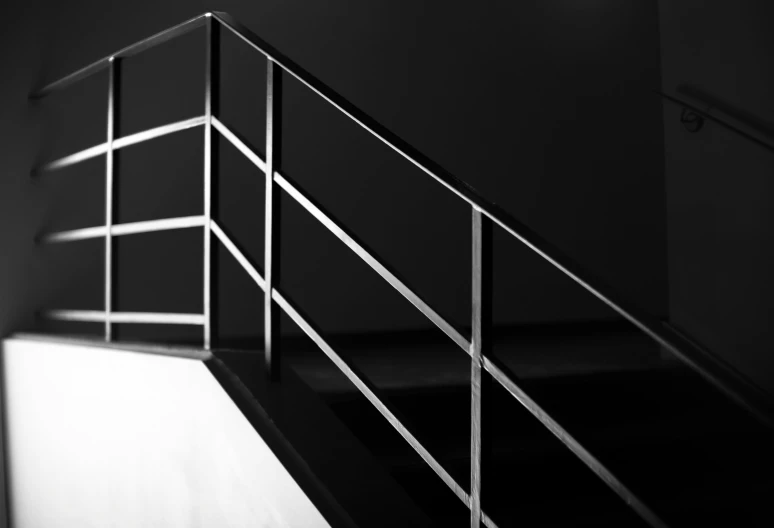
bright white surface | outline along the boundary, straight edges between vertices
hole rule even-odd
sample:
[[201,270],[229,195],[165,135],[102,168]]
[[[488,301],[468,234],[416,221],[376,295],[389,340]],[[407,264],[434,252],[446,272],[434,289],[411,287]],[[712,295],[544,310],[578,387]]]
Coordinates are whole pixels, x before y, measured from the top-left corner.
[[9,499],[13,528],[274,527],[325,527],[329,526],[205,367],[198,361],[87,347],[10,339],[4,342],[9,484]]

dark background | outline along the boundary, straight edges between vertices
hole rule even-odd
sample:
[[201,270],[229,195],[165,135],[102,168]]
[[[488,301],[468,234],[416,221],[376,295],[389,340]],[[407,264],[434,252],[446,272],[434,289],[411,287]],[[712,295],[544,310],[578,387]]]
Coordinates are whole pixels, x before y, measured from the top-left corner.
[[[771,155],[713,126],[691,135],[679,125],[679,109],[665,106],[652,91],[695,84],[764,121],[774,119],[766,3],[748,0],[720,9],[685,0],[674,3],[558,0],[478,5],[468,3],[340,0],[321,3],[273,0],[258,2],[103,2],[33,3],[11,7],[2,23],[2,114],[0,324],[4,332],[38,325],[31,313],[45,307],[102,309],[102,241],[35,247],[32,241],[37,232],[95,225],[104,222],[104,159],[98,158],[32,181],[29,170],[37,163],[104,141],[107,79],[105,72],[36,103],[26,99],[32,89],[131,43],[210,9],[226,11],[406,141],[513,214],[623,295],[658,317],[669,318],[765,387],[774,388],[774,337],[769,329],[771,299]],[[470,211],[460,201],[292,79],[284,79],[282,171],[359,236],[449,319],[465,326],[470,316]],[[328,333],[421,329],[429,325],[413,308],[297,204],[283,200],[281,288]],[[116,310],[201,312],[201,235],[195,229],[116,238]],[[200,127],[120,151],[117,222],[197,214],[202,210],[202,131]],[[122,62],[121,134],[203,114],[204,29]],[[495,232],[495,321],[514,324],[610,319],[609,310],[513,240]],[[265,60],[224,32],[221,50],[220,119],[263,151]],[[218,219],[259,264],[263,254],[263,175],[225,141],[220,142]],[[261,293],[225,252],[218,249],[220,333],[223,338],[258,338],[262,330]],[[201,329],[120,327],[120,338],[198,338]],[[99,325],[68,325],[84,331],[101,332]]]

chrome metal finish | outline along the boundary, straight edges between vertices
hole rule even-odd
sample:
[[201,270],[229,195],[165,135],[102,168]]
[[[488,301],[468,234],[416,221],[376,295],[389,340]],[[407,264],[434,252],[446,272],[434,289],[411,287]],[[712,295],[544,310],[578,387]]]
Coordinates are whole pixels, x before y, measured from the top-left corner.
[[205,325],[204,315],[200,314],[168,313],[158,313],[126,312],[117,312],[113,314],[113,321],[117,323],[162,324],[193,325]]
[[38,168],[35,172],[50,171],[57,170],[105,154],[107,150],[107,144],[100,144],[83,150],[47,163]]
[[[110,320],[114,323],[149,324],[168,324],[191,325],[204,325],[204,316],[200,314],[168,313],[140,312],[113,312]],[[107,319],[104,311],[76,310],[52,310],[43,313],[46,317],[57,320],[87,322],[100,322],[104,323]]]
[[104,311],[86,310],[51,310],[43,313],[44,316],[51,319],[67,321],[90,322],[103,322],[107,319]]
[[[112,83],[109,93],[107,142],[42,165],[45,170],[58,169],[107,153],[106,225],[45,235],[43,241],[58,242],[113,236],[198,226],[204,226],[204,314],[174,314],[111,312],[107,271],[110,266],[111,250],[106,242],[106,311],[56,310],[46,314],[58,320],[106,322],[106,335],[109,339],[110,323],[148,323],[204,325],[205,349],[211,345],[211,243],[213,233],[265,293],[265,358],[271,373],[279,372],[276,305],[287,313],[382,414],[450,488],[471,509],[471,526],[497,526],[481,509],[482,469],[487,466],[482,431],[482,401],[487,396],[484,369],[530,412],[652,527],[664,527],[665,523],[528,396],[488,355],[488,332],[491,327],[491,228],[496,224],[618,313],[741,405],[772,426],[774,407],[745,389],[742,381],[707,358],[705,351],[662,324],[654,318],[625,303],[558,250],[495,204],[485,200],[472,188],[440,167],[227,15],[206,13],[125,49],[45,87],[34,95],[38,97],[67,86],[110,65],[113,84],[115,68],[111,60],[126,57],[207,23],[208,41],[204,115],[115,139],[115,93]],[[466,493],[415,438],[366,380],[344,359],[337,355],[314,327],[276,288],[278,265],[278,200],[275,185],[284,190],[395,288],[471,356],[471,495]],[[472,334],[470,342],[382,263],[362,243],[276,170],[279,129],[280,74],[285,71],[406,159],[472,206],[473,287],[472,292]],[[112,157],[115,150],[198,125],[205,125],[204,190],[204,215],[116,225],[112,225]],[[266,244],[264,254],[264,278],[212,218],[213,127],[266,174]],[[215,21],[268,58],[267,81],[266,162],[213,115],[217,77],[215,66]]]
[[222,230],[215,220],[211,220],[211,228],[213,233],[221,242],[242,267],[260,288],[265,292],[266,288],[265,282],[263,278],[249,260],[236,246],[232,241]]
[[217,119],[214,115],[212,118],[212,124],[214,128],[258,168],[260,171],[265,173],[266,170],[264,161],[246,144],[232,131],[225,125]]
[[489,528],[498,528],[496,524],[493,520],[482,511],[481,515],[482,517],[482,521],[485,526]]
[[[203,216],[182,217],[118,224],[110,225],[110,235],[117,236],[146,233],[203,226],[205,221]],[[50,243],[57,242],[66,242],[89,239],[106,237],[109,229],[105,226],[96,226],[94,227],[84,228],[48,234],[41,237],[41,241]]]
[[522,226],[519,230],[513,226],[519,222],[501,215],[497,216],[483,209],[482,213],[552,265],[608,306],[614,311],[679,359],[686,365],[698,373],[719,390],[751,412],[769,426],[774,426],[772,415],[773,409],[762,409],[760,404],[741,398],[737,390],[731,388],[729,384],[741,385],[741,380],[723,379],[717,371],[709,370],[706,365],[706,354],[687,344],[683,347],[674,344],[679,342],[674,335],[670,335],[656,319],[630,307],[624,307],[624,303],[610,292],[602,293],[602,288],[594,284],[579,267],[543,241],[526,227]]
[[470,506],[470,499],[468,495],[434,458],[424,446],[410,433],[384,401],[377,396],[375,388],[357,374],[353,366],[335,352],[307,319],[303,317],[299,311],[274,288],[273,293],[273,298],[276,302],[287,314],[318,346],[322,350],[396,430],[412,447],[466,506]]
[[246,43],[272,60],[285,71],[420,169],[472,206],[476,208],[578,284],[598,298],[701,375],[720,390],[730,396],[770,426],[774,426],[772,416],[774,409],[768,402],[751,401],[746,397],[740,397],[735,388],[742,382],[728,372],[719,373],[705,369],[703,353],[678,340],[664,331],[658,320],[624,301],[596,280],[555,247],[494,203],[486,200],[473,188],[449,173],[314,77],[226,13],[215,12],[212,17]]
[[264,294],[264,350],[266,371],[272,379],[278,379],[280,371],[279,342],[279,314],[275,313],[275,308],[272,298],[272,292],[274,288],[275,274],[274,268],[278,261],[277,241],[279,216],[274,210],[279,201],[274,192],[275,186],[273,177],[274,171],[274,157],[275,135],[281,131],[275,130],[274,123],[275,113],[281,112],[277,98],[279,94],[275,94],[275,75],[279,75],[272,60],[268,58],[266,76],[266,125],[265,200],[265,233],[264,274],[265,285]]
[[482,430],[481,417],[482,368],[480,362],[480,354],[472,359],[471,366],[471,469],[470,477],[471,487],[470,510],[471,514],[470,521],[471,528],[479,528],[481,524],[481,475],[482,443],[481,434]]
[[[696,349],[663,328],[658,320],[625,302],[599,283],[556,248],[498,206],[484,199],[472,187],[450,174],[325,85],[225,13],[208,13],[175,27],[180,31],[185,26],[210,15],[240,39],[272,60],[287,72],[386,144],[471,205],[480,209],[483,213],[585,289],[604,302],[620,315],[628,320],[716,387],[768,425],[774,427],[774,406],[767,399],[763,400],[750,397],[747,391],[739,388],[745,382],[729,370],[715,368],[702,351]],[[100,61],[48,86],[37,94],[43,95],[86,76],[83,72],[92,73],[101,65]],[[86,159],[104,153],[105,145],[100,145],[72,156],[82,156]],[[137,47],[131,47],[113,56],[127,56],[128,51],[142,48],[139,42]],[[79,161],[71,160],[61,165],[64,159],[53,163],[52,169]],[[143,41],[151,44],[167,31]],[[115,141],[114,148],[118,148],[120,139]]]
[[496,365],[490,359],[483,357],[483,366],[491,375],[499,383],[515,397],[518,402],[534,416],[570,450],[633,509],[653,528],[667,528],[666,524],[632,492],[625,486],[605,467],[590,453],[584,448],[563,428],[552,418],[514,382]]
[[206,123],[206,116],[195,117],[157,127],[119,138],[114,140],[114,148],[119,149],[177,132],[203,125]]
[[113,141],[116,127],[115,126],[116,94],[117,61],[111,57],[109,68],[109,75],[107,119],[106,164],[105,229],[104,281],[105,325],[105,341],[110,342],[112,338],[111,314],[112,308],[112,264],[113,260],[112,249],[112,236],[111,231],[113,220],[114,188],[114,160]]
[[210,12],[195,17],[189,20],[124,48],[77,71],[45,86],[32,94],[30,98],[40,98],[54,91],[60,90],[68,86],[86,78],[108,67],[111,59],[125,58],[139,53],[169,40],[187,33],[203,24],[206,19],[210,17]]
[[211,246],[212,188],[212,172],[213,168],[212,145],[213,85],[214,63],[217,59],[213,55],[215,45],[214,41],[215,37],[213,30],[213,21],[211,17],[207,17],[206,22],[207,35],[205,67],[204,136],[204,179],[203,183],[204,209],[203,221],[204,225],[203,236],[203,309],[205,321],[203,332],[203,343],[204,349],[209,350],[211,345],[211,329],[212,325],[211,308],[212,281],[211,276],[212,255]]
[[[281,174],[275,170],[274,175],[274,182],[284,190],[354,252],[359,256],[445,333],[466,353],[470,353],[470,344],[466,338],[434,310],[383,264],[359,243],[352,235],[342,228]],[[261,170],[265,172],[266,165],[256,153],[233,133],[229,128],[217,119],[213,119],[213,126],[241,152]]]
[[347,232],[329,217],[323,211],[279,173],[275,172],[275,182],[309,212],[333,234],[345,244],[383,278],[399,292],[462,349],[468,354],[470,351],[470,343],[456,329],[434,310],[420,297],[357,241],[354,236]]
[[491,330],[491,304],[492,300],[491,269],[491,221],[483,216],[479,210],[472,208],[472,296],[471,323],[472,333],[470,349],[471,353],[471,506],[471,528],[480,528],[482,519],[481,503],[482,467],[482,432],[483,354],[490,338],[488,334]]
[[[176,132],[203,125],[206,120],[205,116],[199,116],[193,118],[157,127],[119,138],[113,139],[113,150],[119,149],[170,134]],[[38,168],[35,172],[47,171],[51,171],[63,168],[101,155],[106,153],[108,148],[107,142],[83,150],[47,163]]]
[[96,226],[94,227],[83,228],[53,233],[42,235],[39,240],[46,243],[67,242],[105,237],[109,229],[105,226]]
[[155,232],[162,231],[200,227],[205,226],[205,217],[201,216],[190,216],[186,217],[180,217],[164,219],[133,222],[114,225],[111,230],[113,236],[117,236]]

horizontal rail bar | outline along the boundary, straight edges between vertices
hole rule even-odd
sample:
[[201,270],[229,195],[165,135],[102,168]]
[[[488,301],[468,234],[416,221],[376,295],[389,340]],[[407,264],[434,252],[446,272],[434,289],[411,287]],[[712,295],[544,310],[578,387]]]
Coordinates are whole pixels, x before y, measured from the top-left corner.
[[708,371],[704,369],[704,354],[664,331],[659,321],[626,302],[555,247],[496,204],[485,199],[471,186],[451,174],[317,79],[226,13],[214,12],[213,17],[243,41],[282,67],[285,71],[396,152],[499,225],[582,287],[594,295],[705,378],[710,383],[771,427],[774,422],[774,403],[751,399],[743,391],[740,397],[739,388],[744,382],[726,372],[715,369]]
[[[205,121],[204,115],[195,117],[146,130],[113,140],[113,149],[115,150],[140,143],[180,131],[195,127],[204,125]],[[63,157],[53,161],[44,164],[33,172],[51,171],[63,168],[101,155],[106,153],[108,146],[106,142]]]
[[[200,314],[170,313],[138,312],[111,312],[111,323],[154,324],[204,325],[204,316]],[[44,316],[50,319],[66,321],[91,322],[103,322],[107,319],[104,311],[79,310],[51,310],[42,313]]]
[[213,219],[210,223],[212,232],[221,242],[259,287],[264,291],[266,290],[265,282],[263,278],[252,263],[248,259],[237,247],[231,239],[227,236],[216,222]]
[[43,316],[49,319],[68,321],[91,322],[104,322],[106,318],[104,311],[76,310],[52,310],[43,312]]
[[469,509],[470,501],[469,496],[429,452],[408,430],[382,400],[376,395],[375,391],[368,382],[362,379],[348,363],[345,359],[338,355],[309,322],[281,294],[277,289],[272,289],[272,298],[287,314],[315,343],[347,377],[410,445],[442,480]]
[[[450,174],[266,43],[226,14],[212,14],[213,18],[272,61],[389,147],[493,221],[676,356],[736,401],[759,416],[770,414],[772,409],[739,394],[738,380],[724,371],[713,367],[696,347],[663,328],[654,318],[625,303],[556,248],[498,206],[485,200],[470,186]],[[484,366],[500,383],[615,491],[653,526],[664,526],[661,521],[590,454],[571,437],[492,362],[484,357]],[[271,296],[324,351],[470,508],[470,498],[418,443],[352,368],[331,349],[314,329],[275,289]],[[469,344],[454,328],[443,328],[444,321],[358,243],[276,171],[272,178],[414,304],[464,349],[470,353]],[[114,57],[126,57],[197,27],[211,14],[207,13],[144,40],[47,86],[34,95],[40,96],[73,83],[106,67]],[[159,322],[187,324],[203,324],[204,316],[195,314],[119,313],[113,315],[114,322]],[[153,129],[119,139],[113,143],[116,149],[204,123],[202,117]],[[60,168],[104,153],[108,147],[104,143],[44,165],[50,169]],[[260,286],[260,275],[224,233],[217,228],[225,245]],[[72,310],[51,312],[60,318],[88,321],[101,321],[106,317],[105,313]],[[224,135],[260,168],[266,165],[233,134]],[[227,128],[218,121],[212,124],[222,133]],[[84,229],[78,234],[69,233],[71,237],[84,237]],[[484,516],[485,525],[492,521]]]
[[87,66],[73,73],[46,85],[32,94],[30,98],[36,99],[41,98],[56,90],[60,90],[92,75],[108,67],[112,58],[125,58],[136,54],[193,30],[203,25],[210,13],[205,13],[154,35],[122,49]]
[[359,243],[355,240],[354,236],[348,233],[329,217],[298,189],[279,173],[274,172],[274,181],[320,222],[333,234],[346,245],[394,288],[400,293],[461,348],[467,353],[470,353],[470,342],[438,313],[434,310],[410,288]]
[[[142,221],[112,225],[110,231],[113,236],[119,236],[133,234],[137,234],[204,226],[204,216],[190,216],[156,220]],[[64,242],[106,237],[106,226],[96,226],[92,227],[52,233],[41,236],[40,240],[47,243]]]
[[169,324],[192,325],[205,325],[205,319],[203,314],[166,313],[136,312],[113,312],[111,315],[111,321],[115,323],[131,323],[154,324]]
[[[312,215],[363,260],[439,328],[468,354],[471,343],[456,329],[434,310],[410,288],[374,256],[352,235],[341,227],[281,174],[274,171],[274,181]],[[255,152],[223,123],[213,118],[213,124],[217,130],[262,171],[265,171],[265,163]]]
[[[352,376],[358,377],[346,363],[331,348],[294,307],[275,289],[273,293],[273,299],[335,363],[362,392],[363,390],[360,384],[356,383]],[[216,222],[212,220],[211,227],[213,233],[224,245],[261,289],[265,291],[265,282],[254,266],[223,231]],[[430,464],[433,469],[465,504],[469,506],[469,496],[462,491],[453,479],[441,467]],[[431,455],[414,439],[421,451],[412,443],[386,414],[382,409],[383,405],[371,391],[372,396],[378,400],[378,406],[369,396],[369,399],[377,408],[417,451],[427,462],[423,452]],[[487,516],[482,514],[484,524],[490,528],[497,528],[496,524]],[[342,363],[346,365],[347,370],[342,369]],[[393,416],[399,425],[401,423]],[[407,431],[405,432],[413,439]]]
[[94,146],[47,163],[35,170],[36,172],[57,170],[105,154],[108,148],[107,143]]
[[107,230],[106,226],[94,226],[96,227],[91,227],[51,233],[42,235],[39,237],[39,241],[45,243],[52,243],[67,242],[99,238],[103,238],[106,236]]
[[111,229],[111,234],[115,236],[134,234],[147,233],[170,230],[198,227],[202,227],[206,224],[204,217],[200,215],[194,216],[180,217],[164,219],[132,222],[133,223],[114,224]]
[[[707,362],[702,350],[698,350],[665,330],[655,318],[627,303],[556,248],[494,203],[485,199],[472,187],[448,172],[307,72],[227,14],[219,13],[207,13],[123,50],[113,56],[126,56],[187,31],[187,25],[200,25],[204,17],[211,16],[243,41],[278,64],[287,72],[389,147],[499,225],[633,324],[701,375],[713,385],[771,427],[774,422],[774,401],[752,398],[739,387],[743,384],[738,377],[724,370],[706,366]],[[72,83],[107,65],[108,57],[42,89],[41,93]]]
[[515,383],[496,365],[490,359],[483,357],[484,367],[491,375],[499,383],[525,408],[535,417],[619,496],[644,520],[651,526],[655,528],[667,528],[666,524],[646,505],[632,492],[617,479],[606,467],[584,448],[562,427],[551,417]]
[[150,140],[180,131],[204,125],[206,122],[206,116],[197,116],[195,117],[164,125],[115,139],[113,143],[114,149],[118,149]]

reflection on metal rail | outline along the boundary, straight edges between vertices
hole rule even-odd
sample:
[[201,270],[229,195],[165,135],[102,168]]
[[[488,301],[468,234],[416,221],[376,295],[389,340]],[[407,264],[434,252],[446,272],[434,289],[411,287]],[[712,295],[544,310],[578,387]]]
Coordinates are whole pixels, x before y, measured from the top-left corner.
[[[112,312],[110,315],[111,320],[116,323],[145,324],[167,324],[190,325],[204,325],[204,315],[198,314],[170,313],[136,312]],[[85,322],[105,322],[107,317],[104,311],[76,310],[51,310],[44,313],[47,317],[55,320]]]
[[[357,241],[354,235],[343,228],[310,199],[306,196],[284,176],[277,171],[274,171],[274,182],[310,213],[333,234],[345,244],[408,300],[460,347],[466,352],[470,349],[470,344],[457,329],[434,310],[401,279],[366,248],[362,242]],[[258,154],[225,125],[214,117],[212,125],[260,170],[265,173],[266,168],[265,164]]]
[[[305,333],[339,368],[342,372],[364,395],[404,438],[447,485],[464,504],[470,507],[470,497],[434,458],[426,448],[414,437],[397,416],[396,411],[390,408],[378,395],[378,390],[363,377],[352,364],[334,351],[310,321],[275,288],[272,291],[272,298]],[[212,231],[225,247],[260,288],[265,291],[266,287],[265,282],[256,268],[223,230],[213,220],[212,225]],[[497,527],[488,517],[484,516],[484,524],[492,528]]]
[[113,224],[109,226],[98,226],[46,234],[41,237],[42,242],[66,242],[106,237],[108,232],[113,236],[147,233],[204,226],[206,221],[203,216],[182,217],[117,224]]
[[38,168],[36,172],[57,170],[90,159],[97,157],[108,152],[108,147],[112,144],[112,149],[115,150],[140,143],[176,132],[203,125],[205,122],[205,116],[196,117],[142,131],[131,135],[112,140],[112,143],[105,143],[97,145],[47,163]]
[[[30,97],[37,98],[72,84],[108,67],[111,73],[108,91],[110,124],[117,109],[113,79],[120,60],[202,26],[207,27],[207,49],[204,115],[116,139],[110,125],[106,142],[47,164],[40,168],[53,171],[106,153],[106,225],[47,235],[42,241],[59,242],[102,237],[106,238],[105,311],[49,311],[48,316],[62,320],[106,322],[105,340],[111,340],[110,323],[154,323],[203,325],[205,349],[209,349],[211,326],[211,236],[217,238],[265,293],[270,313],[275,305],[284,310],[327,355],[406,440],[471,511],[471,526],[497,526],[481,509],[481,400],[488,397],[481,383],[483,370],[488,372],[652,527],[664,527],[664,522],[529,397],[488,355],[491,292],[491,228],[496,224],[554,266],[749,409],[769,418],[771,410],[736,391],[736,386],[699,353],[651,317],[628,305],[592,279],[578,266],[521,223],[411,147],[226,14],[206,13],[115,53],[45,87]],[[274,213],[272,198],[275,184],[293,198],[471,356],[472,381],[471,452],[471,494],[466,493],[404,426],[397,416],[377,394],[376,390],[331,348],[309,320],[272,285],[273,246],[279,220]],[[283,73],[290,75],[470,205],[472,217],[472,336],[470,342],[348,231],[274,168],[272,138],[278,131],[273,118],[281,92],[278,80]],[[167,314],[112,312],[110,268],[112,264],[111,236],[185,227],[203,227],[204,241],[203,314]],[[204,210],[201,216],[113,225],[112,151],[194,126],[204,126]],[[266,240],[263,276],[211,216],[211,187],[215,169],[211,153],[213,128],[263,172],[266,179]],[[214,115],[214,99],[217,95],[217,58],[212,55],[219,37],[214,24],[224,27],[267,58],[267,162]],[[277,317],[267,314],[265,322],[267,365],[274,372],[280,359],[273,351],[272,329]]]

